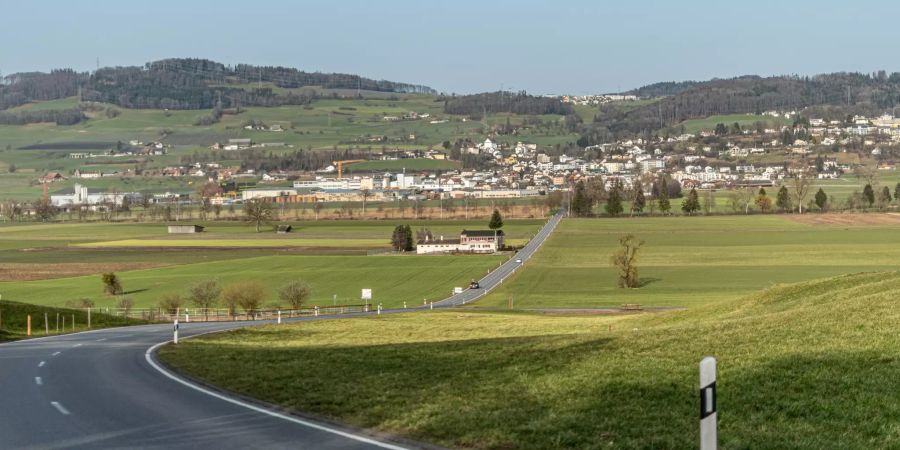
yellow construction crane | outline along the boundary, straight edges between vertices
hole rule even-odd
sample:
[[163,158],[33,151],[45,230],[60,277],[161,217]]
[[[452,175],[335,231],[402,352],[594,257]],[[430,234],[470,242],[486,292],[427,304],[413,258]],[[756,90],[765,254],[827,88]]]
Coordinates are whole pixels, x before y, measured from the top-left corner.
[[338,178],[342,178],[343,168],[343,164],[346,163],[348,164],[358,162],[362,162],[367,160],[361,159],[354,159],[352,160],[343,160],[333,161],[333,165],[334,164],[337,166]]

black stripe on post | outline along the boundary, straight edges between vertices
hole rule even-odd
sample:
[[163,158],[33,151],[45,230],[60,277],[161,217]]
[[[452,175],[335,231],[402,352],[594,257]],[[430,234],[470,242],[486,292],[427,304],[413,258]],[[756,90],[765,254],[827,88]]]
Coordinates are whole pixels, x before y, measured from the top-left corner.
[[715,413],[716,411],[716,383],[714,382],[699,390],[700,392],[700,419],[703,419]]

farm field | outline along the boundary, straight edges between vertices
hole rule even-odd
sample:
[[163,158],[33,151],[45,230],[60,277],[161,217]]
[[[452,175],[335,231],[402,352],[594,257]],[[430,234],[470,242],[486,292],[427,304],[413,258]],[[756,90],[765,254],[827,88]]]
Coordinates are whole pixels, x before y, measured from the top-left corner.
[[729,302],[711,303],[683,311],[619,316],[543,316],[535,314],[467,311],[428,312],[253,328],[191,339],[162,349],[161,358],[179,370],[232,391],[353,425],[455,448],[496,449],[596,449],[697,448],[697,363],[706,355],[719,359],[717,394],[720,448],[892,448],[896,442],[895,424],[900,418],[900,383],[896,350],[900,344],[895,325],[900,318],[896,302],[900,289],[900,272],[878,272],[842,276],[774,287]]
[[680,125],[684,127],[686,133],[694,134],[703,131],[713,131],[718,123],[722,123],[729,127],[738,122],[743,127],[754,127],[758,121],[765,123],[767,127],[776,129],[782,126],[792,124],[791,120],[779,117],[748,114],[732,114],[730,115],[716,115],[701,119],[692,119],[683,121]]
[[[672,306],[695,307],[709,303],[731,300],[777,283],[789,283],[854,272],[900,269],[900,245],[896,238],[900,225],[895,215],[867,214],[854,216],[841,214],[805,214],[793,215],[594,219],[566,219],[541,250],[512,278],[475,305],[479,307],[505,307],[511,296],[516,308],[606,307],[634,303],[650,306]],[[636,289],[621,289],[616,286],[616,272],[608,259],[618,245],[618,238],[630,232],[646,242],[638,264],[643,287]],[[866,225],[856,225],[841,218],[884,218]],[[820,219],[820,224],[802,221]]]
[[[472,278],[479,278],[489,269],[501,263],[507,256],[422,256],[389,254],[389,240],[395,221],[320,221],[293,223],[294,232],[279,236],[270,230],[256,234],[254,228],[239,222],[203,222],[209,231],[194,235],[168,235],[164,224],[126,223],[38,224],[0,225],[0,294],[6,300],[54,306],[71,305],[88,298],[100,306],[113,306],[118,299],[103,295],[99,272],[115,271],[122,280],[123,289],[137,307],[156,306],[161,296],[170,293],[183,293],[191,283],[215,277],[224,284],[255,280],[264,282],[269,290],[266,304],[272,304],[281,285],[299,277],[307,281],[313,289],[311,304],[330,304],[334,302],[357,304],[361,288],[373,288],[377,301],[389,307],[418,304],[425,298],[436,300],[447,296],[453,287],[466,285]],[[427,226],[435,235],[456,236],[464,228],[486,228],[484,221],[421,221],[406,221],[414,231]],[[504,229],[512,242],[525,242],[540,228],[542,220],[508,220]],[[370,256],[366,253],[388,253]]]

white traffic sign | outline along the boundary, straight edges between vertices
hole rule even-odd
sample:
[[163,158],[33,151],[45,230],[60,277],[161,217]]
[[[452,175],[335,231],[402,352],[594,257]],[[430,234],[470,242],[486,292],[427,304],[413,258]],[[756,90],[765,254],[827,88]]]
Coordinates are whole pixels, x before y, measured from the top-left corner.
[[371,300],[372,298],[372,289],[364,289],[366,288],[362,289],[361,298],[363,300]]
[[705,357],[700,363],[700,435],[700,450],[717,450],[717,419],[716,396],[716,359],[713,357]]

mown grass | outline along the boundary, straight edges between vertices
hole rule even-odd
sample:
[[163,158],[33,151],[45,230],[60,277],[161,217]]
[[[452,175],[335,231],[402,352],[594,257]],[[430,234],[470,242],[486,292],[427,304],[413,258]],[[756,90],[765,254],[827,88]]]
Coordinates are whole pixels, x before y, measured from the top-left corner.
[[161,350],[162,359],[182,371],[225,388],[294,409],[377,430],[457,448],[501,449],[602,448],[633,449],[696,449],[698,432],[697,365],[702,356],[713,355],[719,359],[718,398],[721,449],[780,448],[862,449],[895,447],[900,435],[900,360],[897,356],[900,272],[856,274],[773,288],[734,302],[669,313],[608,317],[565,317],[449,311],[262,327],[197,338]]
[[[505,307],[511,296],[517,308],[598,307],[635,303],[651,306],[696,306],[712,302],[731,300],[777,283],[789,283],[861,271],[900,269],[900,244],[896,239],[898,226],[837,226],[800,224],[786,216],[764,216],[693,217],[597,219],[566,219],[537,254],[527,262],[524,268],[476,305],[490,307]],[[616,270],[608,260],[618,246],[618,238],[630,232],[645,242],[638,264],[643,285],[640,289],[621,289],[617,287]]]
[[[480,277],[500,264],[506,258],[502,256],[299,256],[274,254],[260,257],[222,260],[149,269],[118,272],[125,294],[133,299],[135,307],[155,307],[163,295],[170,293],[185,293],[188,286],[197,281],[214,278],[225,284],[247,281],[261,281],[267,288],[266,307],[277,304],[277,292],[285,283],[299,278],[309,283],[312,289],[311,305],[331,305],[335,300],[339,304],[361,304],[361,288],[373,288],[374,303],[383,303],[385,307],[401,307],[405,301],[410,306],[421,305],[423,299],[436,300],[448,297],[454,287],[467,285],[471,279]],[[102,285],[99,274],[77,277],[19,282],[0,282],[0,291],[5,299],[30,303],[58,306],[84,298],[93,299],[98,306],[114,306],[117,299],[102,294]]]
[[[32,337],[36,337],[83,331],[88,330],[87,321],[88,312],[84,309],[55,308],[8,301],[0,301],[0,342],[27,339],[27,316],[31,316]],[[101,313],[95,308],[91,313],[91,329],[140,324],[147,323],[140,320],[117,317]],[[59,330],[57,333],[57,320],[61,320]],[[45,327],[45,313],[47,322]],[[50,333],[46,333],[49,327]]]

